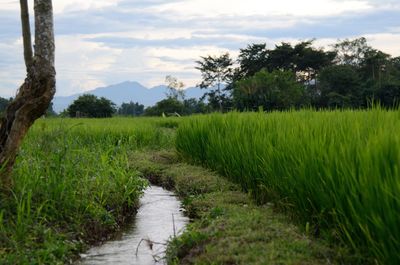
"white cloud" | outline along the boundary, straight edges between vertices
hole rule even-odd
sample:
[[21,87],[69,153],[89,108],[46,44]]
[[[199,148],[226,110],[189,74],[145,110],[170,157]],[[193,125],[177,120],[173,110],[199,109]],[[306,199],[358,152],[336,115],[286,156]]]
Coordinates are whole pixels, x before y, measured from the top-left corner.
[[303,1],[291,0],[268,1],[264,0],[250,0],[246,1],[240,0],[231,0],[228,2],[224,0],[185,0],[187,1],[176,2],[165,4],[158,7],[152,7],[153,10],[171,13],[177,13],[181,16],[208,16],[213,17],[223,15],[240,15],[244,16],[259,15],[285,15],[308,16],[323,16],[339,14],[345,12],[350,12],[366,10],[373,7],[366,1],[356,0],[343,1],[331,0],[301,0]]
[[104,8],[108,7],[115,6],[121,1],[117,0],[83,0],[85,1],[79,0],[55,0],[54,2],[53,0],[54,10],[57,13],[72,11],[84,10],[95,9]]
[[[166,75],[174,75],[184,82],[185,84],[190,86],[196,84],[197,80],[199,80],[199,74],[194,68],[194,61],[197,57],[202,49],[198,47],[179,49],[156,47],[140,47],[134,48],[124,49],[122,53],[117,56],[110,72],[104,74],[105,77],[109,84],[130,80],[138,81],[149,87],[163,84]],[[175,60],[172,61],[164,60],[160,57],[167,55]]]
[[176,28],[165,26],[167,27],[157,28],[148,27],[144,26],[144,27],[139,28],[132,31],[125,31],[108,33],[104,33],[87,35],[88,38],[108,37],[117,38],[136,38],[146,40],[155,40],[162,39],[166,40],[168,39],[183,38],[187,38],[192,37],[193,29],[183,28]]
[[66,95],[89,90],[94,88],[94,87],[106,84],[102,73],[113,72],[111,68],[115,61],[117,56],[122,52],[121,50],[108,47],[102,44],[85,41],[85,36],[64,36],[66,35],[56,37],[56,61],[57,79],[61,81],[64,84],[69,84],[68,87],[58,87],[57,95]]
[[388,33],[383,33],[379,34],[371,34],[365,35],[370,45],[375,48],[379,49],[394,56],[400,56],[400,45],[399,47],[400,39],[400,33],[396,34]]
[[22,83],[26,75],[25,70],[25,66],[23,62],[22,45],[22,38],[19,39],[2,43],[0,43],[0,58],[3,58],[0,62],[0,96],[6,97],[15,96],[17,90]]
[[[384,19],[377,24],[370,24],[368,14],[375,14],[374,19],[382,17],[386,10],[391,11],[400,8],[398,1],[388,0],[281,0],[277,1],[265,0],[182,0],[178,1],[120,0],[53,0],[58,32],[56,38],[57,95],[68,95],[89,90],[97,87],[130,80],[138,81],[148,86],[163,84],[166,75],[173,75],[189,86],[195,85],[200,80],[200,73],[195,68],[195,62],[200,56],[213,55],[229,52],[233,57],[237,56],[239,49],[250,43],[266,42],[270,48],[282,41],[296,43],[300,39],[311,38],[319,34],[325,37],[317,40],[316,46],[326,46],[336,42],[338,35],[341,39],[358,37],[364,33],[372,46],[396,56],[400,56],[400,24],[395,22],[395,16]],[[9,30],[7,37],[0,36],[0,95],[6,96],[13,95],[25,76],[20,35],[19,15],[13,11],[1,29]],[[0,10],[19,10],[19,0],[0,0]],[[378,30],[370,30],[368,25],[374,25]],[[34,0],[28,0],[32,10]],[[366,15],[357,20],[359,14]],[[83,34],[77,32],[94,33],[98,34]],[[19,24],[13,28],[7,26]],[[352,21],[358,21],[353,26]]]
[[7,10],[5,11],[13,10],[17,10],[19,7],[19,2],[16,0],[6,0],[1,3],[0,4],[0,10]]
[[[53,9],[56,14],[71,11],[94,9],[103,8],[112,6],[116,6],[121,0],[53,0]],[[1,0],[5,2],[0,3],[0,10],[19,10],[19,0]],[[33,12],[34,0],[28,0],[28,5],[32,13]]]

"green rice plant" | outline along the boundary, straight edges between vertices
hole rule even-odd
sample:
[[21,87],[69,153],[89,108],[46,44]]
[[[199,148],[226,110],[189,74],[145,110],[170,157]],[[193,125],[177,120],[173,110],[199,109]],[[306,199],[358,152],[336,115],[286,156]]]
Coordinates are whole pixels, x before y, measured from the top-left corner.
[[317,234],[320,229],[324,231],[334,230],[341,240],[366,257],[371,256],[380,264],[400,264],[400,258],[400,176],[400,111],[377,109],[358,111],[324,111],[318,112],[311,110],[265,113],[231,113],[226,115],[218,114],[194,117],[183,121],[179,127],[175,144],[179,153],[186,158],[216,170],[242,186],[247,191],[260,203],[272,201],[294,212],[304,224],[313,223]]

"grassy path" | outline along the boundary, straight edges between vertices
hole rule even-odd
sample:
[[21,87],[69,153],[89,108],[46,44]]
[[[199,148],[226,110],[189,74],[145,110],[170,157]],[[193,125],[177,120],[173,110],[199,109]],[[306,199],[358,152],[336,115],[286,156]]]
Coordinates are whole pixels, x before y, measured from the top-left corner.
[[274,206],[270,204],[260,205],[254,204],[249,195],[241,192],[239,187],[214,173],[203,168],[179,162],[173,152],[169,151],[153,152],[148,153],[138,152],[131,155],[130,160],[131,167],[137,170],[153,183],[174,190],[182,199],[188,214],[193,220],[184,234],[170,242],[167,254],[168,264],[332,264],[351,263],[350,256],[344,249],[332,248],[324,241],[308,236],[292,223],[289,217],[275,211]]

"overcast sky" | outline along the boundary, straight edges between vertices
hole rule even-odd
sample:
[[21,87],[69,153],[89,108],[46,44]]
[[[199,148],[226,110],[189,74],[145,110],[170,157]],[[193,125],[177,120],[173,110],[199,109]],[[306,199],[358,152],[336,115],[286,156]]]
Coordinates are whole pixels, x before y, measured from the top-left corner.
[[[57,96],[67,95],[125,81],[137,81],[149,87],[163,84],[166,75],[173,75],[189,86],[195,85],[201,79],[194,62],[201,56],[218,55],[227,51],[236,56],[240,48],[244,48],[247,44],[266,42],[270,48],[282,41],[296,42],[313,38],[317,38],[316,46],[327,46],[341,39],[365,36],[372,46],[395,56],[400,56],[400,0],[223,0],[54,0],[56,41]],[[0,96],[13,96],[25,77],[19,14],[19,0],[0,0]],[[29,0],[30,9],[33,5],[33,0]]]

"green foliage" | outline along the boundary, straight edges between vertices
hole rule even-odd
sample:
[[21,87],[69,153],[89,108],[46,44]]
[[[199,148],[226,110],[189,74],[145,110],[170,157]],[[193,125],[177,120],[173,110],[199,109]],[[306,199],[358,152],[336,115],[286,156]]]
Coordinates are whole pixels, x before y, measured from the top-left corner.
[[131,101],[132,102],[126,103],[122,103],[120,108],[118,110],[118,115],[127,116],[139,116],[143,115],[144,111],[144,105],[140,104],[137,102],[135,103]]
[[207,108],[203,101],[193,98],[185,99],[181,101],[174,97],[170,97],[168,98],[157,102],[155,106],[149,107],[145,109],[144,116],[160,116],[164,115],[169,116],[178,116],[189,115],[199,113],[205,113],[207,110]]
[[[294,45],[283,41],[272,49],[268,49],[265,43],[257,44],[251,44],[240,50],[237,62],[239,67],[233,68],[233,60],[226,54],[219,57],[201,57],[201,60],[196,62],[202,74],[202,80],[200,87],[208,88],[223,83],[225,89],[210,89],[205,95],[212,110],[229,110],[233,107],[239,110],[254,109],[258,106],[270,106],[270,97],[265,97],[246,92],[241,93],[237,85],[247,83],[251,80],[260,79],[256,74],[264,70],[270,73],[285,72],[292,72],[296,81],[303,89],[301,105],[311,106],[324,109],[329,108],[366,108],[370,106],[370,102],[379,102],[382,107],[390,108],[398,104],[400,87],[400,61],[399,57],[393,59],[390,55],[369,46],[365,38],[359,38],[352,40],[347,39],[333,45],[334,51],[326,51],[321,48],[313,47],[314,40],[302,41]],[[279,109],[288,109],[293,106],[293,102],[287,100],[285,92],[277,95],[276,101],[288,103]]]
[[336,57],[335,59],[336,63],[340,64],[356,66],[360,66],[364,61],[367,54],[371,49],[367,42],[366,38],[362,37],[361,38],[357,38],[353,40],[346,39],[342,41],[337,43],[333,46],[336,53]]
[[200,116],[182,122],[177,132],[176,147],[180,154],[185,157],[219,172],[240,185],[259,202],[273,201],[282,207],[290,209],[304,224],[311,223],[316,227],[316,231],[332,229],[334,237],[338,237],[357,253],[361,253],[365,256],[372,255],[378,264],[398,264],[400,260],[399,250],[400,246],[400,202],[397,197],[400,192],[400,172],[397,164],[400,158],[399,111],[386,111],[379,108],[368,111],[337,111],[315,112],[306,110],[298,112],[270,113],[271,114],[258,113]]
[[[355,66],[349,65],[336,65],[325,68],[323,71],[322,69],[319,79],[320,83],[319,88],[321,92],[320,106],[326,106],[335,108],[338,107],[344,108],[353,106],[354,107],[360,106],[362,102],[357,102],[362,98],[359,94],[361,90],[362,86],[361,79],[357,70]],[[366,104],[366,100],[364,100],[364,105]]]
[[201,57],[201,61],[196,61],[197,66],[196,69],[200,70],[202,77],[202,81],[199,85],[200,88],[209,89],[209,91],[205,93],[204,97],[207,97],[210,105],[214,110],[222,111],[225,105],[229,104],[227,95],[223,91],[223,86],[232,80],[233,71],[232,67],[233,61],[230,57],[229,53],[225,53],[218,57],[214,56]]
[[194,98],[185,99],[185,91],[183,90],[184,84],[176,78],[172,76],[168,75],[166,78],[167,86],[167,90],[166,94],[167,98],[156,103],[156,105],[151,107],[146,108],[145,113],[146,116],[176,116],[189,115],[197,113],[202,113],[206,112],[206,105],[202,100],[198,100]]
[[167,98],[156,103],[156,105],[145,109],[145,115],[148,116],[154,116],[171,115],[182,114],[184,109],[184,106],[182,102],[174,98]]
[[231,78],[232,71],[231,66],[234,64],[228,52],[218,57],[214,56],[201,57],[201,60],[196,62],[198,66],[195,68],[201,71],[203,80],[199,86],[202,88],[208,88],[216,86],[220,89],[222,84],[228,82]]
[[86,248],[87,243],[96,242],[106,239],[133,215],[138,206],[138,199],[147,182],[140,178],[137,172],[130,169],[128,165],[128,152],[144,148],[163,148],[172,146],[172,135],[164,129],[157,126],[160,120],[152,119],[142,119],[114,118],[109,120],[99,119],[80,119],[78,123],[75,119],[45,119],[37,121],[25,140],[13,172],[14,186],[10,196],[0,195],[0,264],[66,264]]
[[391,61],[391,63],[396,70],[396,71],[400,72],[400,56],[398,57],[393,58],[389,61]]
[[111,117],[114,112],[115,114],[115,104],[109,100],[103,97],[99,98],[94,95],[86,94],[81,96],[77,99],[68,107],[67,111],[70,117],[81,117],[98,118],[102,118]]
[[282,42],[280,45],[276,45],[274,49],[268,52],[267,68],[271,71],[275,69],[290,71],[294,72],[301,82],[309,81],[315,78],[317,73],[324,67],[331,65],[336,54],[333,52],[326,52],[321,49],[319,49],[312,47],[313,40],[301,42],[293,46],[289,43]]
[[206,113],[208,109],[206,104],[201,100],[198,100],[194,98],[188,98],[190,99],[186,99],[183,101],[184,107],[184,114],[187,115],[202,113]]
[[251,77],[240,80],[235,85],[233,95],[233,99],[238,109],[242,110],[246,109],[251,110],[256,110],[261,107],[265,110],[281,110],[289,108],[299,107],[304,93],[304,88],[295,81],[295,77],[293,73],[288,71],[276,71],[270,72],[263,70]]
[[395,108],[399,107],[400,101],[400,80],[388,80],[383,82],[379,82],[376,86],[375,94],[377,101],[378,99],[381,105],[384,106],[395,107]]
[[251,77],[262,69],[267,68],[268,64],[268,54],[269,52],[267,48],[265,42],[260,44],[250,44],[245,48],[240,50],[238,58],[238,62],[240,67],[237,71],[237,76],[235,76],[235,80],[246,77]]

